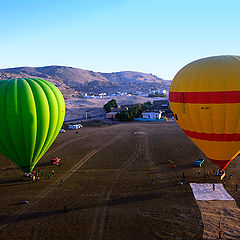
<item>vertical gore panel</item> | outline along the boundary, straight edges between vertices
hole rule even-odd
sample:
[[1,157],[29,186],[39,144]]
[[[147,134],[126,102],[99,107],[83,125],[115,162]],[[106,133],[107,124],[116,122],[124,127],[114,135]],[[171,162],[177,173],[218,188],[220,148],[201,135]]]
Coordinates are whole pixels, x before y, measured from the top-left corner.
[[49,148],[58,135],[63,123],[65,115],[65,103],[62,95],[58,88],[52,84],[45,80],[41,80],[49,86],[54,94],[57,101],[58,113],[58,119],[56,128],[53,136],[48,146],[48,148]]
[[30,168],[30,163],[31,163],[34,152],[36,142],[37,132],[37,116],[35,102],[32,91],[27,81],[19,79],[18,82],[18,89],[20,97],[21,111],[21,120],[23,124],[24,137],[23,141],[25,145],[26,153],[26,158],[24,162],[28,163]]
[[48,102],[49,119],[49,123],[47,127],[48,129],[48,131],[47,136],[44,142],[44,144],[41,151],[38,156],[38,159],[41,158],[51,145],[51,142],[53,138],[57,127],[58,121],[58,116],[59,116],[57,104],[58,106],[58,104],[54,94],[52,90],[46,83],[39,79],[34,79],[39,85],[42,89],[43,90]]
[[47,99],[45,94],[40,85],[34,81],[30,79],[26,79],[32,91],[36,107],[37,125],[37,135],[34,152],[32,160],[30,165],[34,167],[37,162],[39,154],[41,153],[43,146],[44,148],[44,143],[46,140],[47,135],[49,128],[49,119],[50,121],[49,107]]
[[10,138],[13,143],[13,147],[16,151],[17,155],[17,157],[14,161],[20,166],[24,166],[24,160],[27,158],[25,145],[23,143],[24,135],[23,128],[23,124],[21,114],[19,114],[21,111],[21,105],[19,100],[18,89],[18,79],[9,81],[9,85],[8,90],[6,96],[6,116],[9,129],[9,134],[8,138]]
[[10,159],[14,162],[15,162],[18,160],[18,156],[14,147],[14,145],[10,138],[8,137],[9,135],[9,131],[7,119],[6,114],[6,97],[9,83],[11,82],[7,80],[4,81],[1,81],[0,94],[0,139],[0,152]]

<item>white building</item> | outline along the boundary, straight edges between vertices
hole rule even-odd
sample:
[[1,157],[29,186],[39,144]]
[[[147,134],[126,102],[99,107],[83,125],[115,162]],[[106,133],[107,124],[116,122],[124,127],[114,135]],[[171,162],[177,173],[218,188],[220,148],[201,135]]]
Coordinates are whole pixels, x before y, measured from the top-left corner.
[[159,112],[143,112],[142,115],[144,119],[161,119],[161,116],[162,112],[161,111]]
[[165,90],[158,90],[157,92],[161,93],[162,94],[167,94],[167,91]]
[[116,119],[116,114],[119,112],[108,112],[110,113],[106,113],[106,118],[109,119]]

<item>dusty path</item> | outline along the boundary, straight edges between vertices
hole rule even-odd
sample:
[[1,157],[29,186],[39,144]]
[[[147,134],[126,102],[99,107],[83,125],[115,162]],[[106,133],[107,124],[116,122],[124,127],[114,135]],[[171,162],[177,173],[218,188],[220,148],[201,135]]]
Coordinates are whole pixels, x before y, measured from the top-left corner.
[[143,147],[143,143],[144,143],[142,138],[138,138],[136,145],[136,147],[131,157],[122,165],[120,169],[115,172],[112,178],[109,182],[109,185],[107,185],[102,194],[103,195],[103,199],[96,211],[96,216],[93,220],[92,228],[91,232],[90,239],[94,240],[95,239],[103,239],[104,230],[106,222],[106,215],[108,207],[108,201],[110,200],[111,196],[114,186],[123,172],[124,172],[133,161],[136,161],[137,157],[140,155],[141,151],[140,151]]

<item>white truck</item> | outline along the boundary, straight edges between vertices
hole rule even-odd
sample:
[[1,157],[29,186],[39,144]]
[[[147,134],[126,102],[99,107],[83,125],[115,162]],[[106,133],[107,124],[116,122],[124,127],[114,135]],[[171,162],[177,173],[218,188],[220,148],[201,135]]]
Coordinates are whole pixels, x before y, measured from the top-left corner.
[[71,129],[78,129],[82,127],[84,127],[80,124],[77,124],[73,125],[69,125],[68,128]]

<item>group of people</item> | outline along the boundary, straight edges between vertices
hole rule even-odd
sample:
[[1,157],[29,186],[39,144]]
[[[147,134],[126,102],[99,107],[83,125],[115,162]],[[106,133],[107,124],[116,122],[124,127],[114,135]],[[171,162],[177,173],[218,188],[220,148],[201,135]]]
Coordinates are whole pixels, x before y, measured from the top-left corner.
[[35,183],[40,181],[40,176],[43,176],[43,171],[38,170],[34,170],[32,174],[32,182]]
[[188,176],[185,176],[184,172],[182,172],[182,176],[181,180],[178,181],[179,186],[180,185],[181,185],[185,184],[183,183],[186,182],[190,179],[189,178]]
[[224,171],[223,171],[220,169],[219,168],[216,172],[215,176],[221,176],[226,172]]

